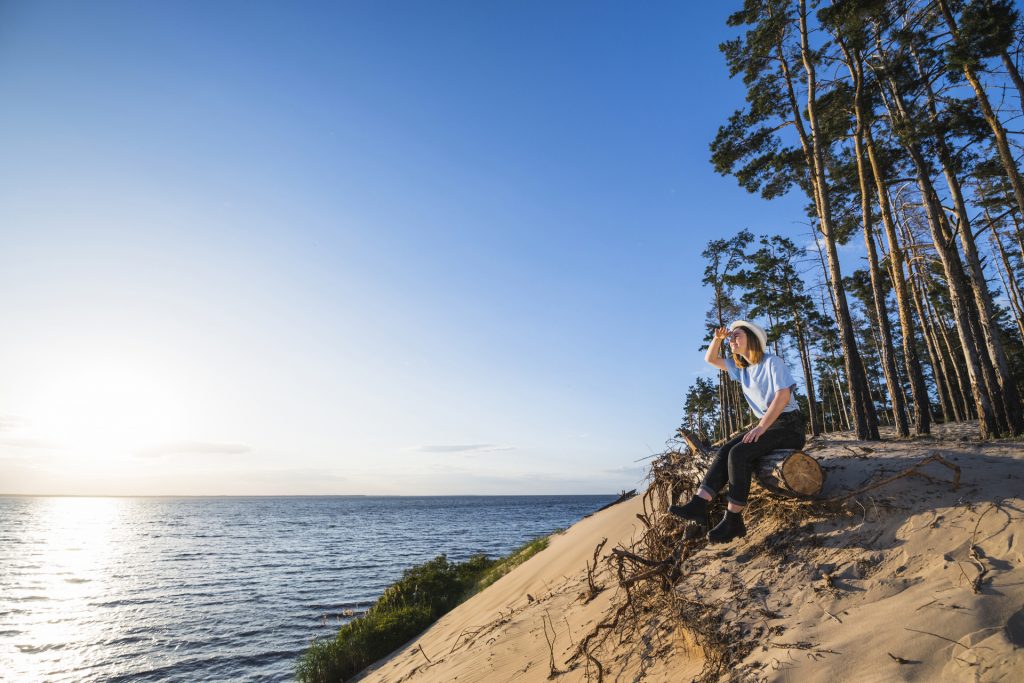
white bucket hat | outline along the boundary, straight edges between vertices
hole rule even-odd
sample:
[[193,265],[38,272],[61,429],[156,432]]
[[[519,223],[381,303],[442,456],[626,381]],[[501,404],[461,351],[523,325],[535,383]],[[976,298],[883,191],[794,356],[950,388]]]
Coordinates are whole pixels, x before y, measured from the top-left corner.
[[733,331],[739,327],[743,327],[753,332],[759,341],[763,350],[767,351],[767,335],[764,329],[755,323],[742,320],[738,320],[730,324],[729,330]]

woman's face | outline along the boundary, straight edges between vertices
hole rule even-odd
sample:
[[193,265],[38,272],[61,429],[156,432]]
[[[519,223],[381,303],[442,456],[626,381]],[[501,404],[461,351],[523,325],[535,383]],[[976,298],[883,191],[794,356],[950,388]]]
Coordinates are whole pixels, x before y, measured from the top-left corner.
[[747,336],[745,331],[741,328],[737,328],[731,332],[729,337],[730,347],[733,352],[742,354],[746,352],[747,348]]

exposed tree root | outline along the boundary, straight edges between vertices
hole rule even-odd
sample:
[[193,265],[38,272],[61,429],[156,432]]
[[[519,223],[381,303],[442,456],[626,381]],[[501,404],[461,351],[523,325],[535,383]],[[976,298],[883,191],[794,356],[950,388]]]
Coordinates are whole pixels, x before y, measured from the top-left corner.
[[[773,641],[784,627],[768,623],[783,616],[765,602],[770,590],[755,577],[742,581],[737,573],[723,570],[719,558],[736,551],[708,549],[702,528],[679,520],[663,512],[684,497],[693,495],[714,455],[712,449],[682,429],[662,453],[650,460],[649,485],[642,497],[643,512],[637,515],[643,526],[631,543],[614,548],[604,559],[612,581],[598,584],[598,564],[604,541],[595,548],[593,565],[588,563],[588,591],[581,593],[581,599],[592,600],[599,591],[615,588],[610,614],[582,638],[565,665],[570,669],[585,665],[586,679],[601,681],[611,666],[636,666],[634,680],[640,680],[673,645],[663,635],[684,628],[704,654],[704,665],[696,680],[704,683],[759,674],[753,669],[742,674],[736,667],[760,644],[809,650],[808,656],[820,657],[836,653],[818,648],[812,643],[782,644]],[[822,591],[842,591],[842,586],[825,565],[847,550],[850,542],[824,549],[822,537],[814,532],[814,523],[856,514],[856,505],[867,515],[868,510],[856,497],[906,477],[919,477],[935,482],[959,486],[960,468],[934,453],[899,473],[827,499],[798,500],[755,489],[744,514],[749,525],[757,529],[742,548],[745,556],[767,555],[777,557],[781,565],[792,566],[795,560],[819,575]],[[986,575],[985,556],[976,545],[977,524],[971,542],[971,558],[980,571],[971,586],[978,591]],[[953,478],[943,481],[920,470],[931,462],[951,469]],[[712,505],[711,515],[720,514],[723,506],[721,502]],[[822,616],[843,623],[839,617],[827,612]],[[871,544],[875,539],[858,538],[860,544]]]

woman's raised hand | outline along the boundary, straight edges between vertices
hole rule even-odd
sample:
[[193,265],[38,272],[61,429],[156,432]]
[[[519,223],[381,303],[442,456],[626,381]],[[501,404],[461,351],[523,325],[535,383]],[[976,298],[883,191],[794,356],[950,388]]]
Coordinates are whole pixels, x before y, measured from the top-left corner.
[[713,339],[709,344],[704,359],[707,363],[723,371],[727,371],[728,367],[720,354],[722,341],[728,337],[729,333],[724,326],[713,331]]

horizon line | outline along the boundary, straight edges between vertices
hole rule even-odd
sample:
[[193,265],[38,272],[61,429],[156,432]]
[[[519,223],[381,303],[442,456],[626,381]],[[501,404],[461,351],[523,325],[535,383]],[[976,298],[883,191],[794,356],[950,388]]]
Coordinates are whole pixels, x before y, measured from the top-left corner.
[[575,493],[553,494],[521,494],[517,493],[497,494],[53,494],[31,493],[0,493],[0,497],[35,497],[58,498],[347,498],[388,497],[392,498],[409,497],[423,498],[432,497],[445,497],[449,498],[466,497],[541,497],[564,496],[617,496],[623,493]]

